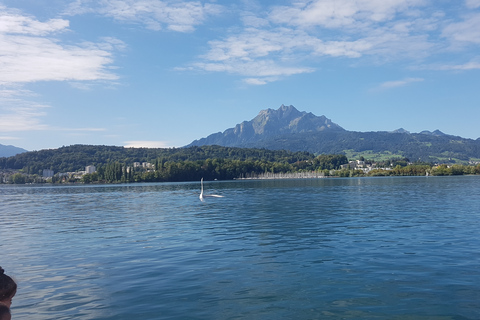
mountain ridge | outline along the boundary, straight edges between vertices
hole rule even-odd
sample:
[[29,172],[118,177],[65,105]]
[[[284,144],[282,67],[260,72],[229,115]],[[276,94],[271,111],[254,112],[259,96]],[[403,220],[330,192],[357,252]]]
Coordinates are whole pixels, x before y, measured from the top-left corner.
[[17,147],[10,145],[4,145],[0,144],[0,157],[8,157],[13,156],[20,153],[27,152],[29,152],[28,151],[22,148]]
[[214,133],[205,138],[193,141],[186,147],[217,144],[225,146],[233,146],[238,144],[253,143],[264,138],[277,136],[292,133],[315,132],[327,131],[335,130],[342,131],[346,130],[334,123],[323,115],[319,117],[310,112],[299,111],[292,105],[289,106],[281,105],[278,110],[270,109],[261,110],[257,116],[249,121],[244,121],[232,128],[227,129],[223,132]]
[[412,133],[402,128],[390,132],[384,131],[360,132],[346,130],[323,115],[316,116],[310,112],[299,111],[293,106],[282,105],[278,110],[269,109],[261,110],[257,116],[249,121],[244,121],[236,126],[194,141],[185,147],[195,146],[216,145],[228,147],[259,148],[278,150],[282,149],[292,151],[305,151],[317,154],[334,154],[351,152],[355,154],[366,152],[397,155],[419,160],[434,161],[445,159],[458,159],[463,161],[480,160],[480,139],[474,140],[446,134],[437,129],[432,132],[425,130],[419,133]]

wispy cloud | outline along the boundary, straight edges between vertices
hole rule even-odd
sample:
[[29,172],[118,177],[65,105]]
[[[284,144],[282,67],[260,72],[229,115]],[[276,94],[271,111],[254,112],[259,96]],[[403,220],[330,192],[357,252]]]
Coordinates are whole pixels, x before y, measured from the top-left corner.
[[[31,101],[27,101],[23,99],[10,99],[0,98],[0,132],[14,132],[27,131],[44,130],[48,128],[42,121],[46,114],[46,110],[50,106],[41,104]],[[3,107],[7,105],[10,107]]]
[[0,34],[25,34],[39,36],[49,34],[49,33],[65,31],[69,26],[69,21],[62,19],[52,19],[45,22],[41,22],[31,17],[25,16],[15,10],[8,12],[6,11],[6,7],[0,5]]
[[2,71],[0,74],[0,83],[23,83],[41,81],[57,81],[74,80],[78,81],[109,80],[113,80],[119,78],[111,70],[108,66],[113,62],[110,52],[100,49],[98,45],[92,43],[74,47],[64,47],[51,39],[31,37],[6,35],[0,35],[0,65],[2,65]]
[[[47,116],[47,111],[52,107],[32,100],[36,95],[32,92],[22,89],[16,90],[6,89],[0,91],[0,132],[7,132],[12,133],[16,132],[39,131],[52,131],[63,132],[67,134],[82,135],[108,131],[104,128],[86,127],[74,128],[76,127],[56,127],[45,124],[44,120]],[[6,140],[20,139],[14,136],[4,137],[1,139]],[[30,96],[32,99],[28,99]]]
[[[423,59],[451,48],[460,48],[464,44],[480,44],[480,14],[468,12],[480,7],[480,0],[465,0],[463,9],[453,14],[440,11],[427,0],[297,0],[285,5],[272,5],[266,8],[244,1],[245,8],[240,14],[241,26],[233,26],[227,29],[227,34],[209,42],[207,51],[186,67],[177,69],[191,69],[212,72],[226,72],[244,77],[244,83],[259,85],[268,83],[296,74],[313,72],[324,58],[337,58],[360,59],[378,64],[401,60],[417,64]],[[119,22],[139,24],[153,30],[169,30],[181,32],[192,32],[211,17],[229,11],[227,6],[203,1],[143,0],[74,0],[65,13],[71,15],[93,13],[109,17]]]
[[75,80],[79,81],[106,80],[111,80],[119,78],[110,70],[113,62],[112,53],[113,49],[119,46],[119,40],[109,38],[100,43],[83,43],[75,45],[62,45],[55,37],[56,33],[68,30],[69,23],[65,20],[57,19],[42,22],[13,10],[8,10],[5,6],[0,6],[0,84],[26,83],[40,81],[56,81]]
[[479,8],[480,6],[480,0],[467,0],[465,1],[467,8],[472,9]]
[[471,70],[475,70],[480,69],[480,62],[476,61],[472,61],[462,64],[458,64],[435,66],[430,66],[429,69],[438,70],[450,70],[454,71]]
[[123,147],[130,148],[166,148],[173,147],[168,143],[170,142],[162,141],[125,141],[125,146]]
[[368,44],[354,41],[324,41],[310,35],[304,31],[283,27],[268,30],[249,27],[239,34],[233,35],[223,40],[216,40],[209,42],[210,50],[201,57],[203,61],[191,64],[193,68],[212,72],[226,72],[247,77],[244,82],[251,84],[265,84],[291,75],[314,72],[316,68],[300,65],[311,56],[321,56],[325,55],[354,57],[360,55],[362,50],[368,49]]
[[347,0],[317,0],[315,1],[300,1],[296,2],[291,6],[278,6],[273,8],[271,12],[270,19],[276,23],[286,23],[290,25],[303,27],[320,26],[327,28],[364,27],[370,24],[391,20],[397,14],[425,4],[425,0],[359,0],[355,1]]
[[69,15],[73,15],[89,13],[95,13],[107,16],[122,22],[144,24],[148,29],[157,30],[165,29],[180,32],[190,32],[194,30],[196,26],[200,25],[205,22],[208,17],[220,14],[224,8],[220,5],[209,3],[203,4],[199,1],[171,1],[149,0],[103,0],[99,1],[85,0],[77,0],[70,5],[65,14]]
[[[0,85],[0,132],[5,132],[14,133],[33,130],[31,131],[45,130],[48,126],[43,123],[43,119],[44,119],[50,106],[35,101],[36,96],[34,92],[25,89],[19,84],[15,85],[5,86]],[[16,136],[11,136],[9,140],[12,140]]]
[[103,132],[108,130],[104,128],[97,128],[87,127],[85,128],[59,128],[55,130],[59,130],[64,131],[81,132]]
[[[226,72],[243,76],[246,83],[258,85],[281,79],[290,75],[315,71],[326,59],[337,58],[353,59],[368,63],[380,64],[401,61],[417,66],[430,57],[454,50],[461,51],[467,46],[478,46],[480,42],[480,13],[471,10],[480,8],[480,0],[465,0],[464,7],[456,11],[441,11],[428,0],[310,0],[292,1],[289,5],[272,5],[268,10],[250,11],[242,13],[243,28],[231,28],[225,37],[210,41],[208,51],[196,62],[191,64],[191,68],[214,72]],[[269,80],[265,79],[265,68],[256,68],[261,63],[272,67]],[[469,70],[477,67],[471,64],[457,64],[456,70]]]
[[405,79],[393,81],[388,81],[383,83],[378,87],[383,88],[393,88],[405,86],[412,83],[417,82],[421,82],[425,80],[422,78],[407,78]]
[[62,19],[53,19],[43,22],[36,19],[19,11],[0,5],[0,132],[14,132],[55,129],[45,124],[47,113],[50,108],[48,104],[36,101],[40,98],[32,91],[25,89],[25,84],[44,81],[73,81],[80,82],[111,81],[119,78],[112,70],[114,50],[121,50],[124,46],[123,42],[113,38],[106,38],[98,43],[86,42],[75,44],[63,45],[58,36],[62,33],[69,32],[69,21]]
[[[438,45],[430,39],[429,32],[438,29],[441,14],[427,10],[421,11],[427,2],[423,0],[360,0],[356,1],[346,0],[318,0],[314,1],[297,1],[288,6],[273,6],[265,13],[248,12],[243,14],[244,29],[232,29],[229,35],[222,39],[210,41],[208,51],[200,57],[200,61],[192,64],[191,68],[214,72],[225,72],[246,76],[245,82],[251,84],[264,84],[295,74],[312,72],[323,58],[340,58],[357,59],[370,57],[375,63],[379,63],[402,59],[419,60],[431,54]],[[269,66],[271,71],[266,72],[267,68],[258,68],[258,65]]]
[[442,35],[447,38],[451,41],[456,45],[473,44],[480,44],[480,13],[475,13],[473,14],[469,14],[465,16],[463,21],[451,23],[444,28]]
[[233,74],[238,74],[247,77],[244,82],[248,84],[261,85],[281,79],[282,77],[305,73],[313,72],[314,68],[279,65],[279,64],[272,60],[242,61],[241,59],[229,59],[228,61],[214,62],[203,63],[203,62],[193,64],[192,68],[213,72],[225,72]]
[[0,141],[16,141],[21,139],[19,137],[9,136],[0,136]]

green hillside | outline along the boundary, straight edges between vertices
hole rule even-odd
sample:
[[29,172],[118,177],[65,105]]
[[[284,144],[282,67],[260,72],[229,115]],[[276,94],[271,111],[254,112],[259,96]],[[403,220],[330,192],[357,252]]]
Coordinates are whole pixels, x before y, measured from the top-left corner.
[[289,164],[301,161],[314,159],[316,155],[306,152],[292,152],[280,150],[251,149],[211,146],[180,148],[128,148],[113,146],[75,145],[59,148],[28,152],[9,157],[0,158],[0,169],[11,169],[22,170],[27,173],[38,173],[45,169],[50,169],[56,172],[70,172],[84,170],[86,166],[91,165],[99,166],[116,162],[130,166],[137,162],[149,162],[153,164],[157,162],[202,161],[209,159],[238,160],[243,161],[247,160],[256,161],[275,162]]

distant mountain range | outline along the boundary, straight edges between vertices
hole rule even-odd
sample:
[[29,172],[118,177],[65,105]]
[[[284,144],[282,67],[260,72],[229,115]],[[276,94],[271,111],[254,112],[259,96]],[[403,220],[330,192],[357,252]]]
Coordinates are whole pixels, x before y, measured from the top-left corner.
[[4,145],[0,144],[0,157],[8,157],[13,156],[20,153],[27,152],[27,150],[10,145]]
[[417,160],[426,161],[446,161],[450,162],[476,160],[480,160],[480,139],[474,140],[446,134],[438,130],[432,131],[423,131],[419,133],[411,133],[401,128],[391,132],[360,132],[348,131],[324,116],[316,116],[311,113],[297,111],[296,107],[283,105],[277,110],[269,109],[263,110],[252,120],[243,122],[226,130],[192,142],[186,147],[193,146],[215,145],[231,147],[256,148],[262,148],[275,150],[306,151],[317,154],[345,154],[349,157],[365,156],[365,158],[378,158],[405,157],[413,161]]
[[[237,124],[234,128],[230,128],[221,133],[214,133],[205,138],[194,141],[185,147],[216,145],[225,147],[256,148],[272,150],[305,151],[315,154],[344,154],[350,159],[357,159],[362,156],[368,159],[379,160],[389,159],[397,157],[406,158],[412,161],[421,161],[449,163],[475,161],[480,161],[480,138],[475,140],[446,134],[438,130],[432,131],[423,131],[419,133],[411,133],[402,128],[389,132],[384,131],[376,132],[362,132],[348,131],[324,116],[317,116],[311,113],[297,111],[295,107],[282,105],[278,110],[270,109],[262,110],[254,119]],[[0,144],[0,158],[16,156],[22,158],[20,154],[28,151],[24,149]],[[6,167],[14,166],[9,163]],[[9,162],[17,160],[11,158]]]

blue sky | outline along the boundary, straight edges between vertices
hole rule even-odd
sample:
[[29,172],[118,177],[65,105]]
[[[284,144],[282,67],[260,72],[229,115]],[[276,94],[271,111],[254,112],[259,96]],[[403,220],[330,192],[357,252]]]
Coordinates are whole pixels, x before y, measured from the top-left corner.
[[277,109],[283,104],[318,115],[324,115],[347,130],[362,131],[391,131],[402,127],[411,132],[440,130],[446,133],[474,139],[480,138],[480,0],[331,0],[253,1],[69,0],[0,0],[0,143],[35,150],[78,144],[111,145],[145,147],[181,147],[194,140],[231,127],[245,120],[251,120],[263,109]]

